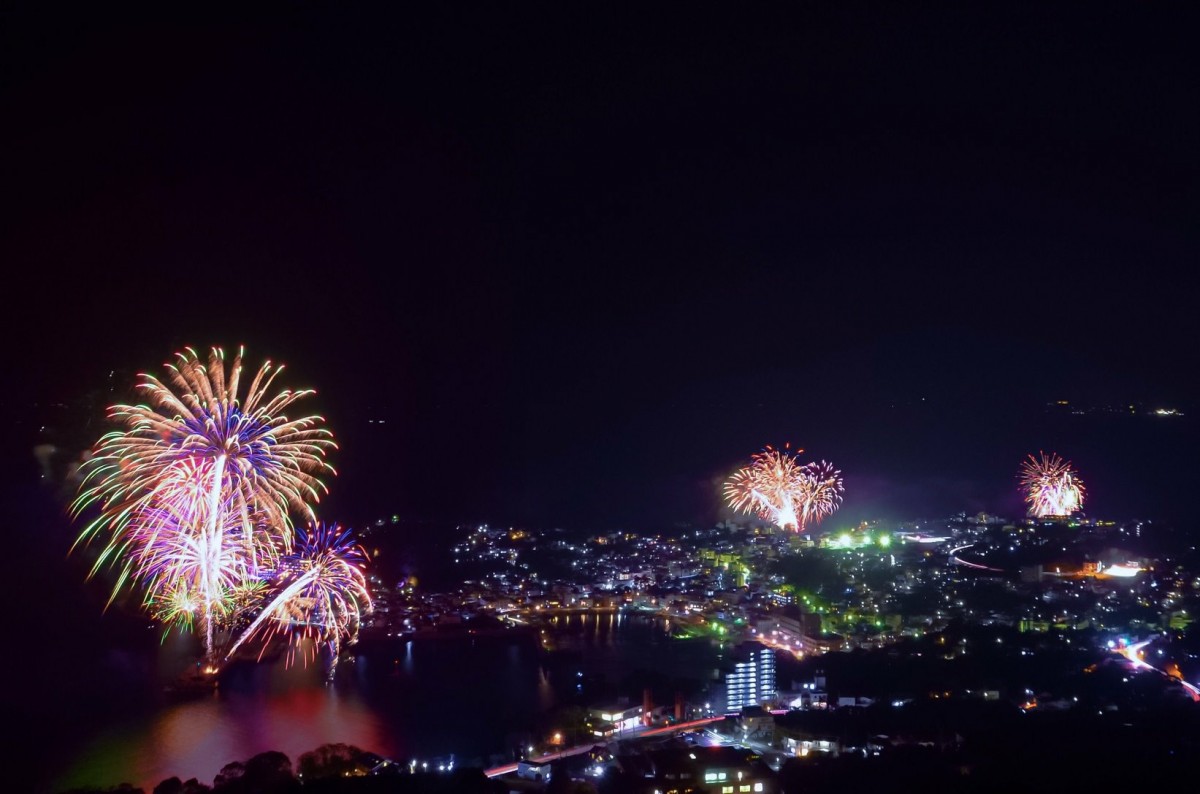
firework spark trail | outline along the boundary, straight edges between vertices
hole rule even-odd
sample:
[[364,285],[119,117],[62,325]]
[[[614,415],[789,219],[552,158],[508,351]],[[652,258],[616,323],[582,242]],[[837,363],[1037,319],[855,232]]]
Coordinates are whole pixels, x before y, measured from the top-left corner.
[[1031,455],[1023,463],[1020,470],[1020,481],[1031,515],[1039,518],[1055,516],[1068,516],[1082,508],[1084,497],[1084,486],[1069,461],[1064,461],[1056,454],[1047,455],[1040,451],[1038,459]]
[[790,528],[801,532],[809,523],[818,523],[840,506],[843,489],[841,474],[825,461],[801,465],[797,459],[802,449],[792,452],[767,446],[763,451],[753,454],[750,465],[735,472],[725,484],[725,497],[730,506],[742,512],[753,512],[785,529]]
[[840,471],[834,469],[833,465],[825,461],[810,463],[801,468],[804,485],[801,498],[800,529],[810,524],[816,524],[831,514],[840,506],[844,489]]
[[204,630],[206,643],[211,646],[216,627],[231,610],[234,595],[245,577],[248,566],[241,544],[229,541],[241,532],[235,517],[228,509],[216,508],[217,521],[188,512],[189,507],[200,504],[212,510],[210,502],[193,501],[180,503],[166,502],[156,510],[160,515],[146,515],[146,526],[153,527],[153,542],[137,543],[135,578],[141,581],[146,591],[145,602],[154,616],[163,621],[189,625],[194,617],[198,617]]
[[[101,539],[104,544],[88,577],[109,565],[118,570],[109,604],[126,585],[141,584],[147,609],[159,620],[189,626],[198,619],[204,632],[205,656],[214,659],[215,635],[237,610],[241,615],[272,596],[268,576],[293,549],[295,531],[289,514],[295,510],[315,522],[312,506],[325,490],[322,475],[335,473],[324,458],[336,446],[319,415],[291,419],[283,412],[311,391],[286,390],[272,396],[270,390],[281,369],[266,361],[256,373],[244,395],[238,394],[243,371],[241,350],[227,368],[224,351],[213,347],[205,363],[192,348],[178,355],[165,380],[143,374],[138,387],[150,404],[112,406],[108,416],[121,428],[102,436],[85,468],[79,494],[70,508],[76,517],[89,510],[96,510],[72,548]],[[334,575],[338,559],[353,560],[348,540],[319,530],[315,536],[305,534],[306,552],[319,576],[309,597],[322,597],[321,608],[331,617],[322,638],[337,650],[341,632],[356,628],[362,605],[370,609],[361,573]]]
[[[245,517],[265,512],[270,524],[290,528],[289,509],[313,518],[312,507],[325,489],[319,475],[334,472],[324,457],[336,445],[319,415],[290,420],[283,412],[297,400],[311,394],[311,390],[285,391],[268,399],[267,392],[282,368],[263,363],[242,402],[238,395],[243,360],[240,350],[226,373],[224,352],[213,348],[206,366],[190,348],[169,367],[168,385],[151,375],[143,375],[138,389],[148,396],[150,405],[118,405],[110,409],[110,418],[125,429],[102,437],[86,473],[75,510],[100,501],[111,507],[149,496],[164,472],[180,462],[203,458],[218,461],[223,474],[214,484],[234,495],[234,509]],[[110,508],[84,530],[84,538],[109,530],[118,535],[122,531],[123,514]],[[291,541],[291,531],[281,533],[286,547]]]
[[731,507],[744,512],[753,512],[783,528],[797,527],[796,501],[803,488],[802,467],[795,459],[803,450],[792,453],[767,446],[763,451],[753,454],[750,465],[736,472],[725,485],[725,496]]
[[301,573],[282,587],[232,645],[225,658],[230,658],[243,643],[262,632],[265,641],[278,632],[292,635],[294,650],[305,637],[329,645],[335,663],[340,651],[341,637],[348,635],[353,638],[364,614],[373,608],[362,569],[367,555],[352,539],[349,533],[336,526],[326,527],[318,524],[310,531],[300,530],[296,567]]

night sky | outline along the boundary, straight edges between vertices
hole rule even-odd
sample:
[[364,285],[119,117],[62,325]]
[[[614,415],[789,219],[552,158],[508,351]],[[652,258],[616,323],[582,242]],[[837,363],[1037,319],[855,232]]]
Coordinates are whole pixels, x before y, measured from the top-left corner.
[[[7,7],[2,22],[4,223],[0,227],[8,388],[2,394],[20,467],[39,432],[67,444],[75,419],[57,415],[43,432],[47,406],[106,390],[110,371],[156,370],[181,346],[247,345],[249,359],[286,361],[292,386],[311,386],[341,445],[325,516],[356,524],[380,515],[547,526],[644,529],[719,520],[718,482],[763,444],[800,446],[843,469],[848,493],[839,522],[988,510],[1016,513],[1015,474],[1023,455],[1044,448],[1076,461],[1098,515],[1183,517],[1195,475],[1196,265],[1200,251],[1194,21],[1165,3],[1055,10],[835,4],[768,18],[695,6],[604,8],[493,4],[486,10],[405,7],[394,16],[292,7],[228,18],[117,17],[115,11],[43,14]],[[1184,419],[1046,413],[1049,400],[1084,406],[1176,407]]]

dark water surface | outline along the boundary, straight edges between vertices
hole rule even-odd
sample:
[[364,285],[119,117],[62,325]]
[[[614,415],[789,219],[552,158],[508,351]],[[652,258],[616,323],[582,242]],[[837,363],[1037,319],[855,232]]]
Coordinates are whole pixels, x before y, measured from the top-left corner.
[[[319,666],[287,668],[282,661],[235,665],[223,674],[218,694],[181,700],[133,695],[128,706],[81,714],[88,724],[72,726],[80,736],[76,751],[50,775],[48,790],[129,782],[147,789],[171,775],[210,782],[224,764],[268,750],[281,750],[296,763],[300,754],[327,742],[344,742],[397,759],[454,756],[459,763],[491,764],[510,760],[512,748],[533,741],[550,729],[555,709],[571,703],[600,705],[635,686],[654,686],[664,699],[677,690],[692,694],[714,679],[723,649],[707,640],[672,639],[665,621],[642,616],[610,615],[560,617],[547,633],[550,651],[542,650],[537,633],[360,644],[353,660],[341,663],[332,685],[324,686]],[[147,659],[126,662],[158,685],[180,670],[192,648],[186,638],[170,638]]]

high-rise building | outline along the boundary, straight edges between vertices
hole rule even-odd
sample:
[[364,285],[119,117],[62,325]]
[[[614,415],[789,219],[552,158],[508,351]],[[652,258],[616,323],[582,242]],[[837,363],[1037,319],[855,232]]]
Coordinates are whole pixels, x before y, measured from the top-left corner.
[[750,641],[742,643],[735,647],[731,655],[732,667],[725,676],[726,713],[738,712],[746,706],[760,706],[774,700],[776,693],[775,662],[774,651],[762,643]]

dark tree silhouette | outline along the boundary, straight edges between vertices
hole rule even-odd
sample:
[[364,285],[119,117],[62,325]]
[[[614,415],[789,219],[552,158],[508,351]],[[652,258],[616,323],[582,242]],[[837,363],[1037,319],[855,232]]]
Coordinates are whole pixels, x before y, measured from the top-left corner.
[[230,785],[238,780],[244,775],[245,769],[245,764],[235,761],[224,765],[214,779],[214,788],[220,789],[221,787]]
[[364,751],[354,746],[341,743],[324,744],[314,750],[301,754],[298,760],[297,770],[300,778],[303,782],[329,777],[341,777],[348,774],[363,773],[361,758]]
[[204,794],[212,790],[210,786],[200,782],[195,778],[191,778],[185,782],[176,777],[171,777],[159,783],[153,790],[153,794]]

